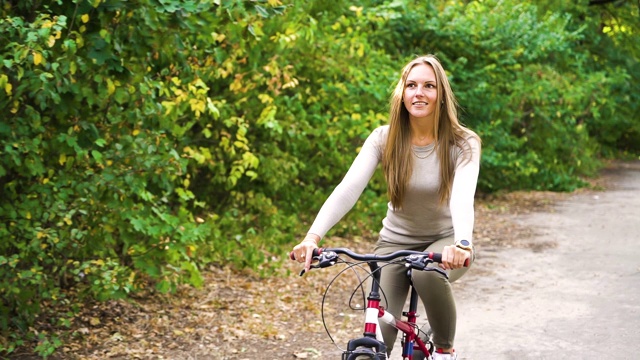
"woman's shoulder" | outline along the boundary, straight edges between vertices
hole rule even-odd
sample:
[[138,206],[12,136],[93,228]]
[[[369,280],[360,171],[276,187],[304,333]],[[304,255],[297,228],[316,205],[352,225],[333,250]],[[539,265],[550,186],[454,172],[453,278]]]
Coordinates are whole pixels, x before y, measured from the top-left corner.
[[381,125],[374,129],[369,136],[369,137],[374,138],[377,140],[381,140],[382,141],[386,140],[387,137],[389,132],[389,125]]
[[476,133],[472,130],[468,128],[462,128],[462,132],[461,137],[466,143],[471,145],[473,147],[477,147],[481,146],[481,140],[478,134]]
[[372,145],[380,153],[385,146],[389,131],[389,125],[382,125],[374,129],[369,135],[365,143]]
[[458,136],[458,140],[455,147],[458,156],[461,156],[461,158],[472,158],[479,157],[481,150],[482,145],[480,137],[472,130],[467,128],[463,128],[463,132]]
[[470,140],[475,139],[476,141],[480,141],[480,138],[478,134],[469,128],[463,127],[462,130],[462,135],[465,140]]

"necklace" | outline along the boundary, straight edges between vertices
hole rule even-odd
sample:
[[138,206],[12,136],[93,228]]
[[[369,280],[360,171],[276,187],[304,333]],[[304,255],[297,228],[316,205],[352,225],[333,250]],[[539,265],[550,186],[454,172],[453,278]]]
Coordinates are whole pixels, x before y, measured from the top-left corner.
[[[414,146],[412,146],[412,151],[415,156],[419,159],[425,159],[431,155],[435,148],[435,146],[426,146],[429,148],[424,150],[426,151],[416,151],[416,147]],[[422,153],[423,153],[423,155],[419,155]],[[420,148],[424,148],[426,147],[422,147]]]

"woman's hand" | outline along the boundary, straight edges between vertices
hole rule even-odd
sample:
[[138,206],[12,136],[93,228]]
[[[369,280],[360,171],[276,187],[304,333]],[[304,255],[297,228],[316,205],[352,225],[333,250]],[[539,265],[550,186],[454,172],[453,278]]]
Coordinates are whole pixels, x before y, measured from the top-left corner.
[[293,248],[293,253],[295,260],[301,263],[305,262],[304,263],[304,270],[309,272],[313,254],[313,249],[318,248],[318,244],[320,240],[319,236],[312,234],[308,234],[305,239]]
[[470,260],[471,256],[471,251],[460,248],[454,245],[450,245],[444,247],[442,254],[442,262],[440,265],[441,268],[445,270],[455,269],[462,268],[467,260]]

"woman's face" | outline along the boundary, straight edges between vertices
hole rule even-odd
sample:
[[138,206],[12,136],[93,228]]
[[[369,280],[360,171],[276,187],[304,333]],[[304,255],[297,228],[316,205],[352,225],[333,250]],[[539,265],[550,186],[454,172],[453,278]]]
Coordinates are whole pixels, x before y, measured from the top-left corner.
[[404,90],[404,104],[409,113],[410,119],[422,119],[432,117],[435,111],[437,102],[437,86],[435,73],[432,67],[426,64],[418,64],[411,69],[407,77]]

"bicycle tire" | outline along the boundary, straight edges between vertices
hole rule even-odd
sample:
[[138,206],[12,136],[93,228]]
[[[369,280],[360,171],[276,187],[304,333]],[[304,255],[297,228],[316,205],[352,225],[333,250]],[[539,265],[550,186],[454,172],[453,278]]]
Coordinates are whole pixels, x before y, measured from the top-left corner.
[[387,360],[387,356],[384,354],[376,353],[368,349],[358,349],[353,351],[343,353],[342,359],[345,360]]

